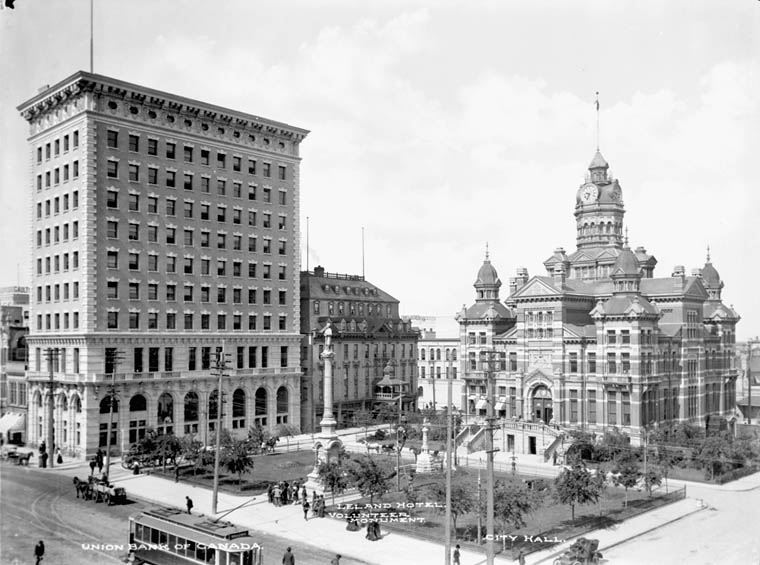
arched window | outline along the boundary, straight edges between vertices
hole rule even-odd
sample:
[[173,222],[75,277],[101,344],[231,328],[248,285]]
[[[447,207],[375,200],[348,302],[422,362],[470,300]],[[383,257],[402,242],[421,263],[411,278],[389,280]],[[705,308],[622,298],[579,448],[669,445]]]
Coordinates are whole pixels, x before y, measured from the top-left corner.
[[73,408],[76,413],[81,413],[82,409],[81,408],[81,401],[78,395],[73,395],[71,399],[71,404]]
[[35,396],[34,401],[35,402],[37,407],[40,408],[42,407],[42,395],[38,392],[36,392],[34,396]]
[[426,358],[426,350],[423,348],[421,348],[420,351],[420,360],[425,360]]
[[452,359],[453,361],[457,361],[457,349],[452,349]]
[[244,390],[240,389],[236,389],[233,394],[232,405],[232,419],[233,417],[232,425],[233,429],[240,429],[245,428],[246,404],[246,395]]
[[191,391],[185,395],[183,403],[184,421],[184,430],[185,434],[191,434],[198,433],[199,407],[199,398],[197,392]]
[[68,411],[69,407],[68,399],[67,398],[65,394],[60,394],[60,399],[61,409],[64,413]]
[[135,394],[130,400],[129,408],[130,412],[147,411],[147,402],[144,396],[140,394]]
[[255,425],[263,427],[267,425],[267,391],[263,388],[258,388],[255,393],[254,416]]
[[289,394],[287,388],[283,386],[278,388],[276,395],[276,410],[277,414],[276,419],[276,424],[284,424],[288,423],[288,410]]
[[441,359],[441,350],[439,347],[436,351],[436,360],[440,361]]
[[[107,395],[100,401],[99,414],[109,414],[111,410],[111,402],[110,404],[111,396]],[[118,410],[119,404],[118,399],[114,398],[113,401],[113,412],[118,414]]]

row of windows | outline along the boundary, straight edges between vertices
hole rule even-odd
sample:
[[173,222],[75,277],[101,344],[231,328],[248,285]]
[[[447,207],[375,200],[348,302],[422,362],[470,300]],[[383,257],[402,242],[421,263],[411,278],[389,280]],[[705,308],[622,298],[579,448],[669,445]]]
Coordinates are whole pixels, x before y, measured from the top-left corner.
[[[202,313],[198,316],[193,313],[186,313],[179,315],[175,313],[166,313],[164,317],[164,327],[159,329],[159,322],[160,316],[158,312],[149,312],[145,314],[138,312],[127,312],[126,319],[126,328],[131,330],[150,329],[156,330],[160,329],[173,330],[179,329],[178,325],[178,315],[182,320],[182,330],[212,330],[212,316],[208,313]],[[287,331],[287,314],[280,314],[277,318],[277,327],[273,327],[273,316],[269,314],[261,316],[261,325],[259,325],[259,314],[249,314],[245,317],[241,314],[228,315],[224,313],[217,313],[214,329],[240,331],[244,330],[259,331],[270,331],[274,329],[281,331]],[[106,325],[107,329],[120,329],[121,318],[125,318],[119,311],[108,311]]]
[[44,210],[44,217],[50,217],[51,213],[55,215],[67,212],[71,209],[76,210],[79,206],[79,194],[78,190],[74,190],[70,196],[68,193],[50,199],[46,199],[44,202],[40,201],[36,203],[36,219],[42,219]]
[[38,248],[43,245],[48,246],[52,244],[57,244],[61,242],[68,242],[70,238],[75,241],[79,236],[79,222],[74,220],[71,224],[65,223],[60,226],[55,226],[52,228],[48,228],[37,230],[36,235],[36,244]]
[[57,167],[51,171],[46,171],[44,174],[40,173],[36,175],[36,185],[37,191],[41,191],[44,183],[44,188],[49,188],[54,185],[58,185],[62,182],[66,182],[77,179],[80,173],[79,162],[78,160],[74,160],[71,164],[65,164],[61,167]]
[[[224,258],[216,259],[216,268],[212,272],[211,265],[211,259],[205,258],[196,261],[194,257],[187,256],[182,258],[182,273],[188,275],[198,274],[202,276],[209,276],[213,275],[222,276],[243,277],[243,262],[239,260],[231,260],[231,269],[228,269],[228,260]],[[115,270],[120,268],[120,250],[109,249],[106,253],[106,268]],[[131,271],[137,271],[141,269],[141,253],[137,251],[129,251],[127,255],[127,268]],[[159,272],[159,255],[155,253],[147,253],[147,272]],[[167,255],[164,259],[165,273],[177,273],[178,261],[176,256]],[[259,274],[258,263],[250,260],[247,264],[247,278],[258,278]],[[261,278],[265,280],[271,280],[273,273],[273,265],[266,263],[261,265]],[[286,280],[288,268],[284,265],[277,265],[277,280]]]
[[[70,299],[77,300],[79,297],[79,282],[70,283],[59,283],[52,285],[38,286],[36,291],[37,299],[37,303],[56,301],[57,302],[62,300],[66,301]],[[44,290],[44,301],[43,298],[43,288]]]
[[65,272],[70,269],[75,270],[79,268],[79,251],[74,251],[70,253],[57,254],[53,256],[48,256],[44,258],[37,258],[36,268],[36,272],[38,276],[45,274],[58,273],[62,270]]
[[68,311],[63,313],[47,314],[43,315],[38,313],[37,318],[37,330],[58,330],[79,329],[79,312],[74,312],[70,314]]
[[[142,229],[139,222],[129,222],[127,226],[127,241],[140,241],[142,236],[148,243],[159,243],[159,225],[149,225]],[[194,228],[182,228],[182,244],[193,247],[199,244],[201,248],[211,248],[211,230],[200,230],[198,238]],[[216,232],[215,245],[217,249],[228,249],[228,240],[230,243],[229,248],[235,251],[243,251],[243,235],[234,233],[230,238],[226,232]],[[106,234],[109,239],[119,239],[119,220],[107,220],[106,229]],[[164,227],[165,244],[178,245],[177,228],[173,227]],[[247,236],[247,252],[258,252],[258,236]],[[263,237],[261,251],[264,254],[272,254],[272,237]],[[287,254],[287,240],[281,239],[276,242],[277,254],[283,256]],[[41,243],[41,231],[38,231],[38,247]],[[49,245],[49,236],[46,241]]]
[[[44,160],[50,160],[52,151],[52,156],[57,157],[61,154],[61,150],[65,153],[72,149],[76,149],[79,145],[79,130],[75,130],[70,134],[65,134],[62,138],[53,140],[52,142],[49,142],[44,145]],[[36,156],[37,165],[43,162],[43,145],[37,146]]]
[[[457,359],[457,349],[453,348],[445,348],[445,361],[451,361],[449,360],[456,361]],[[436,360],[441,361],[441,348],[429,348],[429,360],[432,361]],[[426,349],[422,347],[419,351],[420,356],[420,360],[426,360]]]
[[[261,290],[259,295],[259,288],[249,288],[245,291],[241,288],[234,288],[229,292],[226,286],[218,286],[213,294],[210,285],[201,285],[198,297],[201,303],[210,303],[213,295],[218,303],[227,303],[230,296],[232,304],[243,304],[243,297],[247,297],[247,305],[257,305],[260,296],[262,305],[272,305],[275,298],[278,305],[287,305],[287,290],[274,291],[270,289]],[[158,283],[143,283],[131,281],[126,283],[127,291],[127,299],[132,300],[139,300],[177,302],[177,284],[167,283],[165,287],[165,294],[160,296]],[[124,288],[125,284],[119,281],[107,281],[107,298],[111,300],[119,300],[120,288]],[[184,283],[183,288],[183,302],[194,302],[196,297],[194,284]],[[40,296],[42,287],[38,287],[38,296]],[[46,287],[48,298],[50,286]]]
[[[194,146],[184,145],[182,151],[183,163],[194,163],[196,158],[202,166],[211,166],[211,151],[207,149],[201,149],[196,153]],[[177,158],[177,146],[176,142],[164,141],[164,158],[173,160]],[[120,132],[115,130],[107,130],[107,148],[119,149],[119,142]],[[140,151],[141,139],[139,135],[133,134],[128,134],[128,151],[136,153]],[[149,137],[146,144],[147,156],[159,156],[159,140]],[[216,151],[215,166],[223,169],[227,167],[228,159],[227,153],[222,151]],[[243,160],[241,156],[233,155],[230,161],[232,172],[243,172]],[[257,159],[247,158],[247,170],[249,174],[256,175],[258,167]],[[261,171],[263,177],[272,178],[272,164],[268,162],[262,162]],[[278,165],[276,177],[280,180],[287,180],[287,169],[285,165]]]
[[[335,303],[330,300],[327,304],[327,315],[333,315],[337,312],[340,315],[347,313],[352,316],[356,315],[363,316],[366,304],[367,315],[372,316],[372,315],[381,316],[383,312],[383,304],[379,303],[351,302],[337,302],[337,308]],[[320,301],[313,301],[313,313],[319,316],[321,308]],[[385,316],[390,318],[394,315],[391,304],[385,304]]]
[[[118,180],[120,176],[119,159],[112,158],[107,161],[106,178]],[[141,182],[141,165],[137,163],[129,163],[127,170],[127,181],[135,183]],[[183,189],[190,191],[194,190],[196,185],[195,174],[191,172],[184,172],[182,177]],[[177,171],[166,169],[164,175],[164,183],[167,188],[177,188]],[[147,185],[156,187],[159,183],[158,176],[159,169],[150,165],[147,169]],[[241,181],[232,181],[230,194],[234,198],[243,199],[243,185]],[[248,183],[246,192],[248,200],[255,201],[259,199],[259,187],[254,183]],[[207,194],[211,194],[211,177],[207,175],[200,175],[200,191]],[[216,183],[216,193],[220,196],[227,196],[228,179],[217,178]],[[261,190],[261,201],[265,203],[272,203],[272,187],[264,186]],[[287,202],[287,190],[282,188],[277,191],[277,204],[285,206]]]

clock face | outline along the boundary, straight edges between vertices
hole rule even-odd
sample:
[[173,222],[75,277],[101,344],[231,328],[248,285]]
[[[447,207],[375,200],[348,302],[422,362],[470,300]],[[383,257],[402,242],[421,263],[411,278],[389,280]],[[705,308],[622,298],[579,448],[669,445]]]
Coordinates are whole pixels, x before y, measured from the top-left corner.
[[593,184],[588,184],[583,187],[581,194],[581,199],[584,203],[588,203],[592,202],[596,200],[598,196],[598,188]]

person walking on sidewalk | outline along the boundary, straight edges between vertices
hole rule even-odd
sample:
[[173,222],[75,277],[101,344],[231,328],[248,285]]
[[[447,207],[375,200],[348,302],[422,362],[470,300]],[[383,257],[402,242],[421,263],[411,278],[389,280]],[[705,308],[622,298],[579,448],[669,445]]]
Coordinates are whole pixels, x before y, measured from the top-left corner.
[[282,565],[295,565],[295,558],[291,550],[291,547],[287,547],[287,549],[282,559]]
[[334,558],[331,560],[330,565],[340,565],[340,561],[342,556],[340,554],[336,554]]
[[518,556],[518,564],[521,565],[525,565],[525,551],[522,549],[521,549]]
[[186,496],[186,500],[187,512],[189,514],[191,514],[191,511],[194,505],[192,499],[188,496]]
[[461,565],[460,562],[460,544],[457,544],[455,549],[453,553],[453,565]]
[[309,504],[308,500],[304,502],[302,506],[303,508],[304,520],[308,522],[308,518],[307,515],[310,508],[310,504]]
[[45,549],[44,543],[41,539],[35,547],[34,553],[36,560],[34,565],[39,565],[44,557]]
[[177,464],[175,462],[174,471],[174,477],[175,483],[178,483],[179,479],[179,468]]
[[94,470],[96,466],[96,458],[93,456],[89,463],[89,466],[91,470],[91,476],[94,475]]

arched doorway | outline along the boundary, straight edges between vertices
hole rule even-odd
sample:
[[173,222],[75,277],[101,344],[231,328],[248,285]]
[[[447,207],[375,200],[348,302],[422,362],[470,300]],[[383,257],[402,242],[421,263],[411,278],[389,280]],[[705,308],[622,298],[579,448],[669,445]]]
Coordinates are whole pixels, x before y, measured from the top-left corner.
[[540,385],[534,389],[532,397],[532,412],[531,412],[533,419],[549,424],[553,417],[553,408],[551,392],[545,385]]

